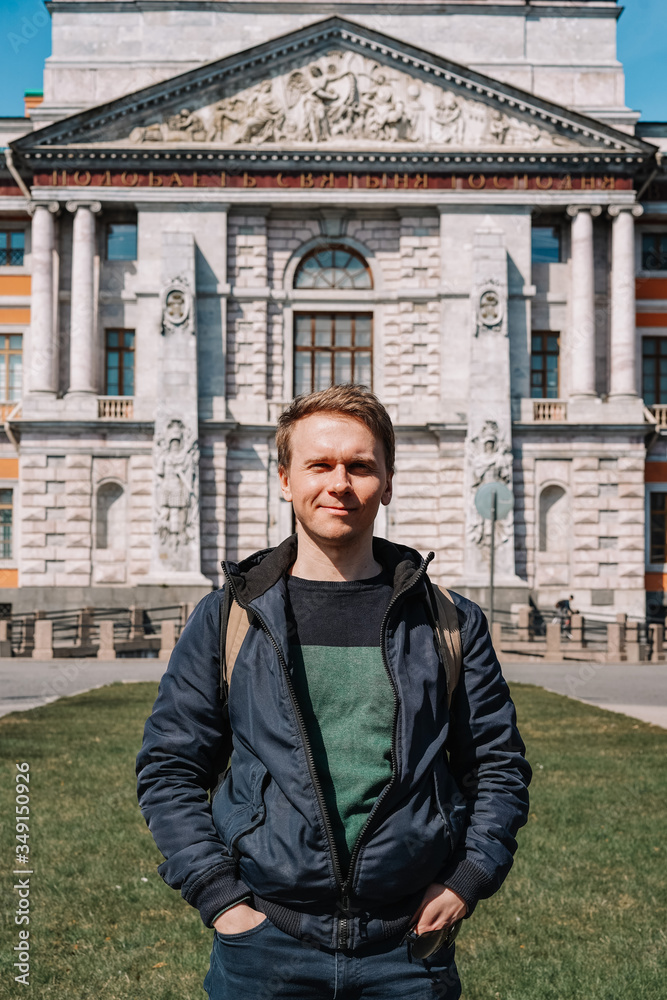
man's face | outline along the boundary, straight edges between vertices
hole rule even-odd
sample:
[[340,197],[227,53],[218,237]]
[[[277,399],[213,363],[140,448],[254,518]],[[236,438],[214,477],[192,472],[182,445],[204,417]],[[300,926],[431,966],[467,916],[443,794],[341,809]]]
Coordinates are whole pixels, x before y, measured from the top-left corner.
[[348,544],[372,528],[380,503],[387,504],[391,501],[391,474],[387,472],[382,442],[359,419],[336,413],[316,413],[298,420],[291,431],[291,460],[289,469],[280,469],[281,486],[285,499],[292,502],[297,520],[310,536],[329,544],[338,542]]

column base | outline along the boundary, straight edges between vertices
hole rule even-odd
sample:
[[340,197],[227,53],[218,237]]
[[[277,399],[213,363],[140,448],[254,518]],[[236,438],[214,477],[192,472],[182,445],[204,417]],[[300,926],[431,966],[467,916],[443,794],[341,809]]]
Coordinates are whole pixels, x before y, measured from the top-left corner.
[[23,397],[21,409],[21,419],[47,419],[62,418],[63,410],[63,399],[58,397],[56,391],[44,390],[31,390]]
[[623,396],[609,397],[604,401],[599,397],[570,396],[568,403],[568,423],[574,422],[600,424],[641,424],[645,422],[643,408],[643,401],[637,396]]
[[88,419],[96,419],[98,416],[98,400],[97,393],[93,390],[86,391],[80,390],[71,390],[64,395],[65,412],[67,416]]

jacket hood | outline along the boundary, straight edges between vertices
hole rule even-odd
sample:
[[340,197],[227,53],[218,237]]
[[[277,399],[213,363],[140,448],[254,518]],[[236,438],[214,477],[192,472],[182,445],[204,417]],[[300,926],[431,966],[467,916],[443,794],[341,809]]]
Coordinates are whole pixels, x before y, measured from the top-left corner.
[[[276,547],[260,550],[238,563],[223,561],[221,565],[226,576],[233,578],[234,588],[241,604],[247,604],[259,597],[278,582],[286,573],[297,557],[298,537],[296,533],[287,538]],[[377,537],[373,537],[373,554],[376,560],[393,575],[394,594],[410,586],[412,580],[434,557],[433,551],[425,558],[415,549]]]

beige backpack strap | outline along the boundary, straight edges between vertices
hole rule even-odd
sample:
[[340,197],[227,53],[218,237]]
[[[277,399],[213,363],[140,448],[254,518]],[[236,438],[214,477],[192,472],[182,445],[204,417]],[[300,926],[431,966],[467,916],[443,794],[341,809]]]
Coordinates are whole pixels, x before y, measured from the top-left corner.
[[232,601],[229,611],[225,637],[225,656],[224,677],[228,691],[234,666],[244,640],[250,627],[250,615],[240,607],[236,602]]
[[440,645],[446,660],[448,699],[448,705],[451,705],[453,695],[461,675],[463,663],[462,645],[457,610],[450,593],[445,589],[434,585],[433,590],[435,595],[438,614],[438,624],[440,635]]

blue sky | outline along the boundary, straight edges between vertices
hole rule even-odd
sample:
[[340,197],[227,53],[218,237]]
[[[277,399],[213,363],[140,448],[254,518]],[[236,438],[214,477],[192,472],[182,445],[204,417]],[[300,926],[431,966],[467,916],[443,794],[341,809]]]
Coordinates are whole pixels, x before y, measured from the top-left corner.
[[[667,121],[667,90],[665,67],[667,56],[667,0],[625,0],[625,9],[619,22],[618,55],[626,70],[626,99],[629,106],[642,112],[642,120]],[[43,64],[50,51],[50,19],[41,0],[0,0],[0,115],[23,115],[23,91],[30,89],[41,89]]]

